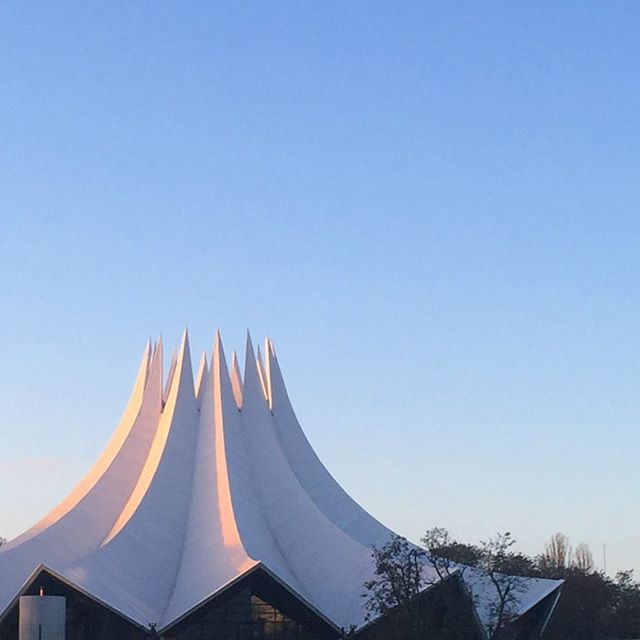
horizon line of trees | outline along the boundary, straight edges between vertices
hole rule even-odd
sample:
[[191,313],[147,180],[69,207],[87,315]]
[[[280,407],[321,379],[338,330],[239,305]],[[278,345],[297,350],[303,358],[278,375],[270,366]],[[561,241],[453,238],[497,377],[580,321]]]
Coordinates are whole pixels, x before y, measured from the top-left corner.
[[[402,537],[394,536],[382,548],[373,547],[372,556],[376,569],[375,577],[364,585],[365,607],[371,619],[397,609],[418,612],[411,602],[428,584],[421,569],[429,565],[438,577],[430,582],[445,578],[455,572],[464,574],[465,567],[471,567],[493,586],[495,597],[488,604],[488,618],[485,622],[485,632],[490,640],[509,637],[509,630],[516,617],[515,613],[519,596],[527,591],[525,576],[564,580],[559,601],[543,636],[547,640],[630,640],[640,637],[640,584],[635,578],[632,570],[620,571],[612,578],[596,568],[589,546],[581,542],[573,549],[567,536],[559,532],[551,536],[541,554],[530,556],[515,550],[515,539],[508,531],[475,545],[455,540],[446,528],[436,527],[427,531],[421,540],[421,546],[415,546]],[[418,618],[407,622],[406,637],[411,638],[413,628],[421,628]]]

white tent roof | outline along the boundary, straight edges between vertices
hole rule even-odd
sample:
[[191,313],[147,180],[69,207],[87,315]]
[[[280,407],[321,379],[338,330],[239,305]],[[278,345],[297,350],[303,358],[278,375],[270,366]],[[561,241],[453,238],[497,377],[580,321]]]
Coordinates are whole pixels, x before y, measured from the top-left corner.
[[[162,342],[147,345],[129,404],[109,445],[88,475],[58,507],[25,533],[0,548],[0,614],[8,608],[39,565],[43,565],[80,590],[143,627],[155,621],[162,630],[260,564],[336,626],[347,627],[364,623],[362,585],[372,574],[371,545],[384,545],[392,533],[351,499],[326,470],[307,441],[291,406],[272,343],[266,341],[264,357],[255,355],[249,338],[243,380],[235,356],[228,370],[219,334],[215,340],[210,369],[203,357],[194,382],[186,332],[163,391]],[[529,589],[521,598],[522,613],[558,587],[557,581],[531,580]],[[486,600],[486,587],[477,580],[468,581]]]

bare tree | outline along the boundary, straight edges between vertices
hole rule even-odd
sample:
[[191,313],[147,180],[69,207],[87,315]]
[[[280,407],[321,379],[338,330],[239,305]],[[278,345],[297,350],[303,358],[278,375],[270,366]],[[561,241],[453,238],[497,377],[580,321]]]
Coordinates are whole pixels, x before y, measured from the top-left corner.
[[425,632],[423,617],[420,610],[418,596],[426,584],[423,572],[426,561],[426,551],[411,544],[404,538],[394,534],[383,547],[373,547],[372,554],[375,567],[375,578],[364,583],[365,591],[362,595],[365,600],[365,607],[368,621],[392,611],[396,614],[400,635],[406,638],[421,638]]
[[[420,599],[417,597],[427,584],[445,579],[455,573],[461,578],[466,565],[473,566],[474,581],[479,578],[486,587],[474,596],[468,593],[470,603],[474,606],[481,606],[485,612],[485,632],[490,640],[501,640],[509,626],[517,616],[521,594],[528,590],[526,574],[532,571],[534,562],[512,550],[515,541],[510,533],[499,534],[479,545],[468,545],[455,541],[446,528],[436,527],[427,531],[421,541],[425,549],[416,548],[405,539],[395,535],[381,548],[374,548],[372,555],[375,565],[375,577],[364,584],[365,590],[363,594],[368,621],[393,611],[395,616],[394,631],[404,640],[423,637],[430,632],[424,612],[419,605]],[[436,571],[432,582],[425,579],[423,569],[430,564]]]
[[526,578],[506,573],[509,567],[513,553],[510,548],[516,543],[510,532],[495,536],[487,541],[482,541],[480,545],[480,559],[479,568],[491,584],[495,590],[495,597],[490,599],[488,603],[488,613],[487,634],[490,639],[497,639],[501,637],[505,629],[516,617],[519,603],[519,596],[527,591]]
[[[484,637],[474,606],[473,598],[455,566],[443,562],[436,564],[440,572],[425,571],[430,561],[427,551],[410,543],[393,533],[390,539],[383,547],[374,547],[372,551],[375,572],[373,579],[364,583],[363,597],[368,621],[372,623],[357,633],[367,640],[451,640],[479,640]],[[436,529],[426,534],[427,541],[434,549],[453,544],[446,529]],[[353,637],[356,629],[351,629],[347,637]],[[428,588],[436,584],[438,588]]]
[[550,537],[549,541],[545,546],[545,553],[540,557],[541,564],[545,571],[550,572],[551,574],[560,576],[563,575],[570,564],[571,558],[571,548],[568,537],[559,532]]
[[437,527],[428,530],[422,538],[421,542],[427,552],[426,558],[429,563],[435,570],[440,579],[449,576],[453,567],[453,561],[446,552],[454,542],[447,528]]
[[594,563],[592,554],[588,545],[584,543],[579,543],[575,549],[572,566],[582,573],[588,574],[592,572],[594,567]]
[[364,594],[366,610],[375,617],[399,606],[405,606],[412,602],[425,585],[423,570],[426,560],[426,552],[422,549],[411,544],[404,538],[394,534],[389,541],[382,547],[373,547],[372,556],[374,561],[376,577],[364,584],[367,594]]

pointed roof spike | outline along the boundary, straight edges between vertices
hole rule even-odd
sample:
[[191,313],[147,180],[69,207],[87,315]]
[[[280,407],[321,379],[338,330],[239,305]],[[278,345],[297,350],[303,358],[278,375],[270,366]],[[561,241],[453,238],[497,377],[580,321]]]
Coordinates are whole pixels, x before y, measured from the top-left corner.
[[159,404],[161,407],[163,399],[162,395],[163,391],[163,384],[164,380],[163,375],[164,357],[162,340],[160,339],[155,345],[153,355],[151,359],[151,363],[148,382],[146,392],[151,391],[151,386],[153,383],[153,392],[157,398]]
[[203,386],[203,382],[205,377],[208,370],[207,359],[206,353],[203,351],[200,358],[195,384],[196,396],[201,401],[201,395]]
[[[181,455],[175,453],[176,449],[173,443],[178,439],[189,442],[191,436],[184,436],[195,431],[192,427],[197,418],[197,405],[195,396],[188,334],[185,330],[176,360],[175,369],[165,402],[163,414],[160,418],[158,427],[148,456],[128,500],[111,529],[100,545],[101,549],[107,547],[135,517],[139,507],[147,497],[149,489],[156,480],[167,486],[167,481],[161,479],[167,476],[156,476],[162,462],[168,456]],[[182,482],[188,482],[188,474],[182,476]]]
[[217,329],[215,334],[213,350],[212,361],[212,368],[214,367],[217,369],[224,361],[224,352],[222,344],[221,335],[219,329]]
[[223,352],[223,348],[221,334],[218,328],[215,333],[212,354],[212,368],[214,364],[214,356],[221,351]]
[[150,345],[146,343],[139,366],[132,395],[132,400],[135,396],[137,402],[141,399],[148,379],[150,366]]
[[211,360],[211,364],[212,370],[217,369],[221,366],[221,362],[224,363],[224,353],[221,336],[219,329],[217,329],[215,334]]
[[243,383],[241,375],[236,351],[234,349],[232,357],[231,369],[230,373],[232,388],[237,407],[240,409],[242,405],[243,387]]
[[160,336],[158,340],[154,343],[153,356],[152,360],[153,359],[157,358],[159,354],[162,359],[163,350],[163,346],[162,337]]
[[185,325],[181,338],[180,350],[181,354],[185,348],[189,350],[189,336],[188,329]]
[[[233,580],[258,563],[247,555],[238,531],[232,492],[232,482],[227,464],[228,449],[233,443],[226,443],[225,436],[230,430],[239,431],[239,418],[233,397],[221,339],[218,332],[213,343],[210,372],[207,376],[198,422],[197,454],[194,460],[192,494],[192,503],[189,511],[179,568],[177,572],[171,597],[160,620],[159,628],[165,628],[166,624],[184,616],[185,611],[194,601],[201,602],[204,596],[210,597],[212,584]],[[242,434],[236,433],[234,440],[240,438]]]
[[177,364],[178,353],[175,349],[172,352],[171,359],[167,376],[165,383],[163,394],[163,402],[166,402],[173,380]]
[[264,362],[261,362],[263,370],[264,378],[265,393],[269,407],[272,411],[273,407],[273,396],[271,379],[270,362],[273,356],[270,344],[270,339],[266,336],[264,345],[265,353],[265,358]]
[[267,348],[266,367],[269,387],[270,407],[272,411],[280,405],[283,399],[283,394],[286,401],[288,401],[288,397],[276,355],[271,341],[269,339]]
[[247,328],[246,338],[245,361],[245,382],[246,380],[246,372],[248,363],[255,364],[255,354],[252,339],[249,331]]
[[192,390],[194,389],[193,382],[193,373],[191,365],[190,349],[188,331],[186,328],[183,332],[179,349],[173,351],[170,367],[165,386],[163,396],[163,403],[167,402],[173,386],[175,382],[181,382],[176,380],[176,371],[180,370],[181,377],[185,379],[185,370],[188,369],[189,377],[190,381],[189,385]]
[[160,333],[157,340],[155,341],[154,346],[154,354],[159,350],[157,349],[162,349],[163,345],[162,333]]
[[187,329],[185,328],[182,338],[177,360],[180,376],[180,385],[184,382],[190,383],[191,388],[195,395],[193,379],[193,371],[191,361],[189,338]]
[[[211,375],[213,382],[214,389],[216,390],[218,400],[223,403],[223,395],[231,399],[232,397],[234,402],[237,406],[237,401],[233,390],[232,373],[228,368],[221,337],[218,330],[214,343],[211,366]],[[227,388],[227,391],[223,393],[221,389],[221,385]]]
[[144,352],[142,357],[142,361],[140,367],[140,371],[144,366],[144,379],[142,380],[142,384],[143,388],[145,387],[148,379],[152,356],[152,349],[151,340],[149,339],[146,344]]
[[158,341],[155,343],[152,356],[150,363],[150,372],[147,384],[151,383],[152,366],[155,373],[154,379],[159,391],[160,404],[164,403],[163,387],[164,380],[163,373],[164,360],[163,351],[163,346],[161,336]]
[[[211,365],[212,375],[215,367],[217,371],[218,379],[226,379],[229,386],[232,392],[232,395],[238,408],[240,408],[241,398],[238,400],[235,387],[237,383],[235,379],[239,375],[237,360],[234,353],[234,360],[231,368],[228,367],[220,332],[218,329],[215,339]],[[240,394],[242,393],[240,386]],[[240,385],[242,384],[240,380]]]
[[267,374],[264,362],[261,351],[260,346],[257,347],[256,362],[258,371],[262,389],[264,397],[268,404],[270,404],[269,399],[269,394],[267,378]]
[[247,329],[246,336],[245,357],[244,368],[244,372],[243,379],[246,386],[246,378],[248,366],[250,364],[255,368],[256,361],[256,357],[253,344],[252,338],[249,329]]
[[244,373],[243,379],[246,386],[247,380],[247,375],[251,369],[255,369],[256,359],[252,341],[251,336],[247,329],[247,334],[245,354]]
[[262,378],[262,374],[259,368],[260,366],[254,351],[250,335],[247,332],[247,344],[245,360],[243,392],[242,396],[243,402],[243,406],[254,397],[260,396],[264,402],[265,400],[265,392]]

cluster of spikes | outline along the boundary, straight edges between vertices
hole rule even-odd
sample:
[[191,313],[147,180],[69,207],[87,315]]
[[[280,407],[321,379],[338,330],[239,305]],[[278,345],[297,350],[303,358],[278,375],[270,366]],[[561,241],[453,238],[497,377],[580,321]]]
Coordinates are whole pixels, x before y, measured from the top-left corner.
[[[261,389],[266,403],[271,411],[273,407],[273,399],[271,379],[271,371],[276,354],[272,340],[267,337],[264,342],[264,348],[267,358],[263,357],[260,345],[254,350],[252,338],[247,330],[245,370],[249,367],[256,368]],[[191,366],[188,331],[186,328],[183,333],[180,348],[173,351],[167,376],[164,386],[162,397],[163,407],[166,403],[178,368],[178,362],[183,368],[185,359],[189,362],[188,371]],[[230,378],[233,394],[237,407],[241,411],[243,400],[243,379],[236,350],[231,355],[231,362],[227,372]],[[203,391],[203,382],[209,372],[209,364],[206,352],[202,351],[194,379],[194,395],[200,399]],[[155,342],[149,340],[145,354],[147,361],[146,371],[150,371],[152,362],[157,360],[162,363],[163,355],[162,338]],[[219,329],[216,333],[210,361],[214,365],[226,365],[225,357]]]

